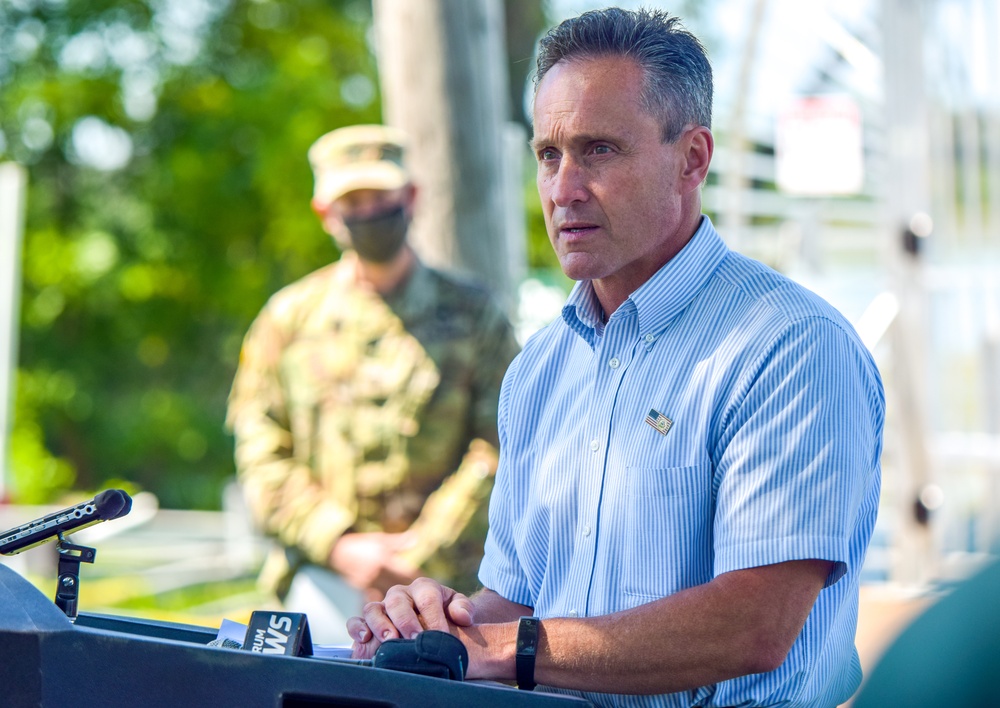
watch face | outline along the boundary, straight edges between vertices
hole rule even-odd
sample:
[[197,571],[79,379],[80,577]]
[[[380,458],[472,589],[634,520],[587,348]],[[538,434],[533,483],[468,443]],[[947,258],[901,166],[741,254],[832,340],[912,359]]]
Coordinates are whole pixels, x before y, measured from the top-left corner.
[[532,691],[536,685],[534,678],[534,672],[538,640],[539,619],[535,617],[521,617],[518,623],[516,641],[516,677],[518,689]]
[[521,618],[519,622],[516,645],[516,653],[524,655],[532,655],[536,654],[538,624],[539,620],[536,618]]

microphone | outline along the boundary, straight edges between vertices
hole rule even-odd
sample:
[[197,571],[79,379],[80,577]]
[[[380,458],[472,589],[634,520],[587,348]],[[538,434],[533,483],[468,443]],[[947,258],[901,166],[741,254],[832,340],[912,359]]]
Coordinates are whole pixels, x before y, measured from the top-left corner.
[[100,492],[91,500],[63,510],[42,517],[0,534],[0,555],[13,555],[37,546],[53,539],[62,534],[68,534],[101,522],[119,518],[128,514],[132,505],[132,498],[123,490],[111,489]]

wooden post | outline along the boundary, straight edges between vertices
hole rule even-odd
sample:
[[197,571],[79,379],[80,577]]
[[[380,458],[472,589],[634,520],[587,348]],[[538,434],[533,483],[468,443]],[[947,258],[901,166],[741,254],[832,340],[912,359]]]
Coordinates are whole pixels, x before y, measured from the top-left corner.
[[511,313],[513,309],[512,263],[517,255],[509,244],[510,234],[524,238],[523,214],[516,195],[510,195],[510,174],[520,174],[521,151],[504,150],[508,108],[503,16],[500,0],[374,0],[373,7],[385,122],[407,131],[411,142],[409,161],[419,192],[418,210],[411,239],[426,262],[475,276],[492,289]]
[[20,287],[20,247],[22,236],[26,186],[27,180],[24,168],[14,163],[1,163],[0,168],[0,501],[6,498],[9,457],[9,439],[13,406],[15,373],[17,360],[18,319]]

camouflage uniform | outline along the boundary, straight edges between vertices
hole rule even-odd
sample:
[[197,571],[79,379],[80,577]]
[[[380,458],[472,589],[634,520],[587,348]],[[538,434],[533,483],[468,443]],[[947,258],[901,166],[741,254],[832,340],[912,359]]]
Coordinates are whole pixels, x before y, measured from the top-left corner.
[[[346,532],[413,530],[420,542],[403,556],[427,574],[472,591],[485,536],[487,502],[496,465],[496,414],[500,381],[517,348],[509,323],[484,290],[418,264],[408,280],[387,298],[354,284],[355,254],[349,250],[342,259],[283,289],[272,298],[247,333],[230,399],[228,420],[235,433],[238,474],[253,514],[265,531],[293,551],[291,565],[301,560],[326,566],[334,543]],[[295,569],[286,566],[270,584],[281,594]]]

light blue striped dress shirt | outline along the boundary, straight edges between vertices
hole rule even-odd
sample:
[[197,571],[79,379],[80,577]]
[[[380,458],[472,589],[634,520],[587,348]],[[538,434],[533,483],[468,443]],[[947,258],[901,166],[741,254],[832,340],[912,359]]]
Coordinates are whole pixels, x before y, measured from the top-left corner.
[[862,676],[855,645],[859,575],[878,507],[884,396],[876,365],[849,323],[824,300],[760,263],[729,250],[705,217],[688,245],[634,293],[601,325],[600,308],[589,282],[577,283],[560,318],[532,337],[506,373],[499,405],[501,458],[490,506],[490,526],[480,582],[509,600],[533,607],[539,617],[588,617],[628,609],[708,581],[728,571],[798,559],[826,559],[836,564],[787,660],[776,671],[737,678],[693,691],[655,696],[583,694],[599,705],[634,706],[833,706],[849,698]]

